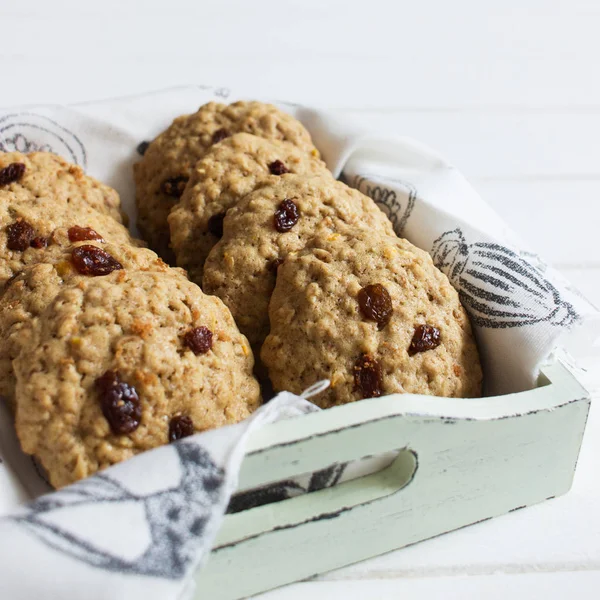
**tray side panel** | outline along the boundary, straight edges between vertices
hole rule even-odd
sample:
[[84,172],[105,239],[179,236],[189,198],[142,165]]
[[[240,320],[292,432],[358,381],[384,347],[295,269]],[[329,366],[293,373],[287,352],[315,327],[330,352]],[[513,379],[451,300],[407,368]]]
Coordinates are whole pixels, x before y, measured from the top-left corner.
[[[570,488],[589,408],[588,398],[576,398],[552,410],[535,411],[528,414],[485,421],[397,415],[351,427],[350,438],[346,428],[303,442],[299,441],[296,450],[293,443],[270,455],[268,461],[276,472],[290,466],[290,462],[316,464],[326,457],[338,456],[341,437],[346,450],[351,443],[353,453],[362,447],[371,447],[373,439],[392,440],[396,448],[406,447],[418,457],[418,467],[414,477],[406,487],[395,493],[364,503],[364,491],[354,482],[227,517],[207,565],[197,576],[197,598],[233,600],[362,560],[398,548],[565,493]],[[382,485],[383,479],[365,478],[363,485]]]

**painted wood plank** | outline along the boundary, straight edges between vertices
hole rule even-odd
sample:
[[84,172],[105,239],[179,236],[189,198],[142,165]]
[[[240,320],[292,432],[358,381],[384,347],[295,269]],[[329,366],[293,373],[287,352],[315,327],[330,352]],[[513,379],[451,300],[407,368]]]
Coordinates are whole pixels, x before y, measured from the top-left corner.
[[[9,89],[3,102],[9,104],[31,103],[33,91],[47,103],[65,103],[101,99],[133,94],[177,85],[201,83],[220,86],[236,86],[252,89],[259,85],[261,93],[277,99],[292,99],[305,104],[322,103],[338,107],[398,107],[442,109],[449,107],[482,107],[515,106],[581,108],[595,112],[600,102],[600,92],[594,90],[594,78],[587,77],[587,71],[594,67],[591,63],[585,71],[578,65],[574,74],[570,64],[563,67],[564,77],[557,77],[545,62],[539,66],[548,70],[546,85],[534,86],[526,93],[510,82],[512,63],[507,63],[499,83],[477,86],[482,73],[474,75],[471,81],[462,81],[459,72],[445,76],[445,71],[432,75],[432,71],[444,61],[429,64],[419,61],[419,72],[408,74],[395,58],[366,59],[358,55],[325,57],[315,53],[309,56],[292,57],[284,49],[283,58],[272,53],[275,43],[265,55],[254,56],[246,54],[238,47],[238,56],[223,56],[214,61],[214,49],[203,54],[197,51],[164,57],[131,56],[125,47],[117,56],[101,56],[89,51],[76,52],[77,44],[70,51],[58,56],[26,55],[14,50],[3,49],[0,54],[4,75],[15,81],[27,69],[33,82],[25,87],[20,85]],[[160,30],[151,28],[143,38],[129,43],[144,47],[152,39],[163,33],[166,24],[161,24]],[[61,80],[61,85],[56,85],[56,75],[52,76],[52,67],[57,72],[77,72],[77,78]],[[101,38],[89,43],[103,47],[112,43],[112,39]],[[22,31],[25,26],[21,21],[12,21],[11,27]],[[130,35],[130,31],[115,31],[114,36]],[[186,32],[183,39],[199,35],[195,32]],[[441,94],[438,87],[449,89],[450,94]],[[525,77],[535,80],[535,72],[529,72]],[[58,29],[58,33],[68,37],[70,32]],[[83,24],[75,22],[71,26],[85,28]],[[438,77],[435,85],[429,77]],[[51,40],[46,38],[44,43],[51,44]],[[220,28],[217,21],[212,27]]]
[[[600,86],[594,73],[600,15],[594,0],[558,1],[529,0],[491,5],[471,0],[451,2],[394,3],[384,0],[372,0],[368,3],[308,0],[282,3],[271,0],[250,3],[182,0],[91,3],[61,0],[59,11],[43,0],[2,4],[0,53],[8,62],[9,82],[27,65],[29,79],[40,87],[47,85],[48,100],[61,101],[92,98],[196,81],[259,83],[265,92],[310,101],[322,96],[340,105],[405,106],[412,107],[526,105],[549,106],[587,106],[600,104]],[[10,90],[11,101],[26,102],[31,92],[21,96],[21,84]]]
[[[600,245],[598,241],[598,224],[600,220],[600,198],[600,181],[482,181],[475,178],[472,183],[479,193],[531,248],[537,252],[549,263],[571,268],[600,267]],[[587,278],[585,273],[573,271],[577,283],[583,284],[584,292],[591,292],[598,299],[597,277]]]
[[308,598],[344,598],[344,600],[421,600],[442,598],[446,600],[506,600],[506,598],[558,600],[574,597],[580,600],[596,600],[600,584],[600,571],[584,571],[580,572],[546,573],[528,573],[519,575],[475,576],[459,575],[427,579],[415,578],[405,578],[378,580],[362,580],[327,582],[306,582],[290,585],[271,592],[254,596],[254,600],[304,600]]
[[[365,579],[385,579],[397,577],[438,577],[459,573],[472,576],[545,570],[558,571],[588,569],[600,569],[600,553],[597,542],[600,536],[600,519],[596,510],[598,491],[595,496],[576,489],[581,486],[576,482],[575,489],[565,496],[537,506],[527,508],[496,519],[457,531],[323,575],[320,579],[326,581]],[[589,428],[588,435],[598,434],[600,430]],[[548,540],[560,540],[560,544],[548,543]]]

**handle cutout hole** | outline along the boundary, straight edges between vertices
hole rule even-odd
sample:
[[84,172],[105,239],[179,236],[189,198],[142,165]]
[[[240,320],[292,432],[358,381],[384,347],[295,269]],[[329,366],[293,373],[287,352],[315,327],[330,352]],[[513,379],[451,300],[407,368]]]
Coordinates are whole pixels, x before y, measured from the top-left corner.
[[364,485],[372,484],[379,488],[382,484],[389,490],[381,495],[388,495],[405,487],[414,477],[418,464],[417,455],[411,450],[404,448],[373,456],[368,456],[345,463],[334,463],[318,471],[305,473],[283,481],[275,481],[256,488],[240,490],[231,498],[227,513],[232,514],[266,505],[289,500],[301,496],[344,485],[361,480]]

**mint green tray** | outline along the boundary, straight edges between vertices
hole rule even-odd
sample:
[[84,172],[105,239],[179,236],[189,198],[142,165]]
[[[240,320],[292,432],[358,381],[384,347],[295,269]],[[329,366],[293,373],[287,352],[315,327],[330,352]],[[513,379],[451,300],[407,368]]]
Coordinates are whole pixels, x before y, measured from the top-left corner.
[[198,573],[196,599],[234,600],[331,570],[564,494],[570,489],[590,405],[589,394],[560,361],[544,370],[538,389],[494,398],[468,400],[409,395],[393,395],[355,403],[266,426],[253,436],[240,473],[240,489],[249,489],[341,463],[394,450],[401,450],[394,462],[383,471],[302,496],[228,515],[216,540],[207,565]]

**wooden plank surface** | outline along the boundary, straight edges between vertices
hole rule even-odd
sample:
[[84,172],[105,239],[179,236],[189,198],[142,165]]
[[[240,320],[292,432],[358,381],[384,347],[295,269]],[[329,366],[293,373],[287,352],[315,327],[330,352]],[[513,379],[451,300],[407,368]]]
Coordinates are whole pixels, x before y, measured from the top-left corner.
[[[525,0],[491,4],[470,0],[426,0],[416,3],[398,3],[385,0],[356,1],[278,0],[210,0],[132,1],[108,0],[84,2],[73,0],[14,2],[3,0],[0,54],[11,61],[3,71],[4,81],[21,81],[24,68],[50,101],[67,101],[105,97],[196,81],[227,85],[259,84],[263,92],[308,102],[317,98],[337,106],[437,108],[485,106],[597,108],[600,103],[600,88],[594,73],[600,10],[596,0]],[[29,101],[31,89],[20,85],[10,93],[19,102]]]
[[596,571],[578,571],[574,572],[535,572],[509,575],[499,574],[494,576],[474,575],[437,576],[424,578],[418,577],[393,577],[376,580],[366,579],[357,579],[352,581],[318,582],[313,581],[294,584],[259,596],[261,600],[303,600],[307,598],[331,598],[342,597],[346,600],[382,600],[386,599],[421,600],[428,598],[450,600],[505,600],[509,598],[560,600],[574,596],[579,600],[595,600],[600,582],[600,573]]

